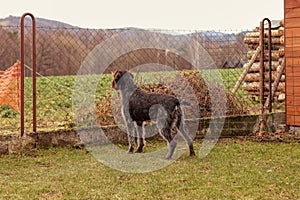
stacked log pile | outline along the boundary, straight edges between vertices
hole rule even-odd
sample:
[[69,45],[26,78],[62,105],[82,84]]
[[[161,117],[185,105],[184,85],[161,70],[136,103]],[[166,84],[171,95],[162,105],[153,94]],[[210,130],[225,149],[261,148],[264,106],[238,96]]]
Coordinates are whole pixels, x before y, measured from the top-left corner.
[[[254,32],[247,33],[244,39],[245,44],[248,46],[249,50],[247,55],[249,62],[245,65],[251,65],[251,59],[253,62],[253,55],[257,54],[253,64],[249,70],[244,80],[243,90],[247,91],[251,98],[251,99],[256,100],[259,98],[260,92],[260,52],[258,55],[256,51],[261,51],[259,46],[260,42],[260,31],[258,28],[252,31]],[[273,84],[276,79],[280,79],[276,93],[274,95],[275,100],[281,101],[285,101],[285,78],[284,74],[280,74],[282,71],[281,66],[284,59],[284,26],[283,21],[279,24],[281,25],[275,29],[272,29],[271,33],[272,41],[272,52],[271,56],[272,60],[272,68],[271,66],[272,74],[271,78]],[[269,77],[269,65],[268,61],[269,57],[268,48],[268,30],[265,30],[265,59],[264,57],[265,65],[265,84],[266,92],[265,96],[267,99],[269,88],[268,83],[270,78]]]

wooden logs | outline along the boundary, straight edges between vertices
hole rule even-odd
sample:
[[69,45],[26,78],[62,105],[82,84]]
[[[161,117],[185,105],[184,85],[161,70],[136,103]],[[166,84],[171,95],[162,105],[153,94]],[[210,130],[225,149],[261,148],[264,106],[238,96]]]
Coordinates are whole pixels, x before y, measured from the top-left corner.
[[[250,75],[246,76],[244,80],[247,82],[254,82],[258,80],[259,80],[260,76],[260,74],[258,73],[251,73]],[[272,71],[272,81],[274,81],[276,77],[277,73],[277,71]],[[268,72],[265,76],[265,80],[268,81],[269,81],[269,74]],[[283,82],[285,81],[285,77],[284,75],[282,76],[281,77],[280,81]]]
[[[245,37],[244,39],[244,43],[248,45],[255,44],[257,44],[257,46],[260,42],[260,38],[249,38]],[[279,37],[273,38],[272,39],[272,44],[277,44],[284,45],[284,36]],[[268,42],[267,37],[264,41],[266,45]]]
[[[277,91],[274,91],[274,97],[276,100],[280,96],[280,100],[282,101],[285,94],[285,74],[283,73],[281,64],[285,55],[284,46],[284,22],[283,19],[280,23],[280,27],[271,30],[271,38],[272,42],[271,49],[272,50],[271,55],[269,55],[268,48],[268,37],[269,33],[268,28],[264,30],[265,59],[264,57],[265,63],[264,62],[265,68],[265,98],[268,98],[269,92],[269,80],[273,81],[272,82],[272,91],[275,87]],[[260,90],[260,54],[257,55],[257,50],[259,47],[261,39],[260,38],[260,31],[256,28],[251,32],[246,34],[244,39],[244,43],[248,46],[249,50],[247,54],[249,61],[245,66],[245,71],[247,74],[242,77],[244,82],[242,86],[243,90],[247,91],[251,99],[255,99],[259,98]],[[269,64],[268,60],[271,56],[272,64],[271,68],[272,72],[272,77],[269,77]],[[252,66],[249,69],[249,64]]]
[[[284,29],[285,28],[281,27],[276,30],[271,30],[271,37],[279,37],[284,36]],[[260,32],[251,32],[246,34],[246,38],[260,38]],[[268,30],[266,30],[264,31],[265,37],[268,37],[269,33]]]
[[[280,50],[272,50],[272,61],[277,61],[282,57],[284,56],[284,50],[282,49],[278,49]],[[254,53],[255,55],[256,51],[250,51],[252,50],[248,51],[247,56],[248,59],[251,59]],[[269,58],[269,52],[267,51],[265,51],[265,59],[268,60]],[[260,55],[255,59],[258,61],[260,60]]]

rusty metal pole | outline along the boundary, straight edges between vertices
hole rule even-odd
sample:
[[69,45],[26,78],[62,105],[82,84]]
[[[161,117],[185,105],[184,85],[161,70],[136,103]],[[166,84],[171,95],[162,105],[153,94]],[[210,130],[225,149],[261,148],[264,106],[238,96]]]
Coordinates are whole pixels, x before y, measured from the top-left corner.
[[268,27],[268,51],[269,57],[268,55],[269,73],[269,111],[271,114],[272,110],[272,101],[273,103],[272,94],[272,48],[271,27],[271,23],[270,19],[266,18],[265,18],[261,21],[260,28],[260,44],[261,48],[260,65],[260,95],[261,113],[262,117],[261,118],[261,122],[260,131],[263,131],[264,129],[265,122],[264,118],[265,106],[265,97],[264,99],[265,93],[265,28],[264,24],[266,20],[267,21],[269,26]]
[[260,45],[261,49],[260,58],[260,99],[261,111],[261,115],[264,115],[264,101],[265,85],[264,86],[265,78],[265,67],[264,63],[265,51],[265,43],[264,26],[264,20],[260,22]]
[[33,114],[32,119],[33,127],[33,131],[35,134],[37,130],[36,109],[36,21],[34,15],[30,13],[26,13],[22,15],[21,22],[21,136],[23,136],[25,132],[25,108],[24,110],[25,95],[24,90],[25,92],[25,86],[24,82],[25,78],[25,20],[26,16],[27,16],[31,17],[32,21],[32,40],[33,38],[32,45],[32,68],[33,66],[32,75],[32,83],[33,103]]
[[272,34],[271,30],[272,26],[271,28],[271,23],[270,19],[266,18],[263,20],[268,22],[268,46],[269,60],[269,64],[268,62],[269,66],[269,99],[270,97],[269,104],[269,113],[273,112],[272,111],[273,98],[271,97],[273,96],[272,93],[272,38],[271,34]]
[[20,105],[21,109],[21,119],[20,124],[21,132],[21,136],[23,136],[25,131],[24,122],[24,111],[25,113],[24,106],[24,71],[25,73],[24,66],[24,57],[25,59],[24,52],[25,52],[24,47],[25,49],[24,45],[25,41],[24,40],[24,20],[25,16],[22,16],[21,23],[21,89],[21,97],[20,101],[21,101]]
[[37,115],[36,107],[37,103],[36,90],[36,21],[34,16],[32,15],[31,14],[32,19],[33,35],[33,50],[32,54],[33,64],[32,63],[33,69],[32,73],[33,85],[33,92],[32,90],[33,96],[33,132],[36,133],[37,131],[37,119],[36,115]]

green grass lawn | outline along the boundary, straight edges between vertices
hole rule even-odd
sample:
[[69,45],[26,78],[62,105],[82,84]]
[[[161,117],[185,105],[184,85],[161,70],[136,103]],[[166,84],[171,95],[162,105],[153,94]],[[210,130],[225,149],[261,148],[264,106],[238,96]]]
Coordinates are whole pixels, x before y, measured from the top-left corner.
[[[190,158],[185,154],[173,164],[161,170],[143,174],[132,174],[113,170],[96,161],[92,155],[84,150],[78,150],[62,148],[43,150],[39,150],[33,155],[5,155],[0,157],[0,199],[300,199],[300,144],[295,142],[287,143],[260,143],[248,141],[223,139],[217,144],[209,156],[203,159],[196,157]],[[148,151],[166,144],[161,142],[150,142],[147,148]],[[196,141],[196,149],[200,150],[200,141]]]

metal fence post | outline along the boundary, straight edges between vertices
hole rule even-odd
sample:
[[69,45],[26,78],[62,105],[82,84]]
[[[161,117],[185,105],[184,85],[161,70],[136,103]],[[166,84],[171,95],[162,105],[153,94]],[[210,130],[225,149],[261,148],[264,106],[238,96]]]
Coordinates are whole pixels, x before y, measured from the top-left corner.
[[32,119],[33,125],[33,130],[34,134],[37,131],[36,126],[37,128],[36,117],[36,21],[34,15],[30,13],[26,13],[22,15],[21,22],[21,136],[23,136],[25,132],[25,108],[24,104],[25,100],[25,92],[24,94],[25,88],[25,83],[24,85],[25,79],[25,17],[28,16],[32,19],[32,41],[32,65],[33,69],[32,74],[32,83],[33,103],[33,115]]
[[[265,121],[263,116],[265,111],[265,26],[264,24],[266,20],[268,23],[268,49],[269,59],[268,57],[269,65],[269,98],[273,97],[272,96],[272,50],[271,31],[271,23],[270,19],[266,18],[265,18],[261,21],[260,28],[260,44],[261,48],[260,63],[260,95],[261,113],[262,117],[261,118],[261,122],[260,131],[264,131],[264,125]],[[269,108],[269,112],[272,112],[272,99],[270,99]]]

